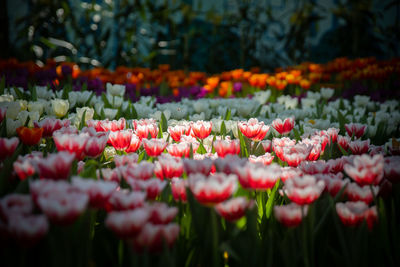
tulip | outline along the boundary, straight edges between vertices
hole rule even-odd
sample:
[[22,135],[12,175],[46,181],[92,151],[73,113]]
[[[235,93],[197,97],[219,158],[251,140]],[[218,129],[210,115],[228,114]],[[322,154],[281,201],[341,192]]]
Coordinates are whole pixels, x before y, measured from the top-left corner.
[[235,221],[243,217],[244,216],[247,209],[251,209],[254,205],[254,201],[246,199],[245,197],[236,197],[218,204],[215,207],[215,209],[219,215],[226,219],[228,221]]
[[69,175],[72,163],[75,157],[74,155],[66,151],[62,151],[54,154],[50,154],[45,158],[38,160],[37,164],[40,178],[45,179],[51,179],[56,180],[63,179],[67,179]]
[[125,155],[116,155],[114,158],[114,160],[116,167],[120,167],[121,166],[133,164],[137,162],[139,157],[138,154],[132,153],[131,154]]
[[237,176],[233,174],[227,175],[223,173],[216,173],[207,177],[202,174],[196,173],[198,174],[191,174],[189,177],[189,187],[197,201],[205,205],[212,205],[217,204],[226,200],[236,191],[237,187]]
[[162,181],[156,178],[151,178],[153,179],[143,180],[137,180],[137,185],[138,185],[140,189],[144,190],[147,194],[147,198],[151,200],[153,200],[159,195],[160,195],[163,190],[167,184],[167,182],[166,181]]
[[153,123],[149,124],[137,124],[135,132],[137,136],[141,139],[145,138],[149,138],[148,137],[150,133],[151,138],[157,138],[158,132],[159,130],[157,124]]
[[5,107],[0,107],[0,125],[6,117],[7,108]]
[[371,192],[371,187],[367,185],[363,186],[356,185],[358,184],[356,183],[349,183],[346,188],[345,190],[345,194],[350,201],[361,201],[367,203],[365,204],[370,204],[373,200],[374,196],[378,195],[379,190],[379,186],[373,186]]
[[284,192],[290,200],[294,202],[299,205],[305,205],[310,204],[316,200],[320,196],[323,191],[325,187],[325,183],[323,181],[319,181],[313,176],[305,175],[301,177],[297,177],[290,179],[286,180],[284,188]]
[[113,192],[117,189],[118,185],[117,183],[111,181],[107,181],[87,179],[82,178],[78,176],[72,177],[72,185],[89,196],[89,202],[92,207],[99,208],[104,208],[106,203],[110,197]]
[[139,251],[141,251],[145,249],[151,252],[160,252],[163,248],[165,243],[170,249],[172,247],[179,234],[179,225],[175,223],[171,223],[166,225],[155,225],[148,222],[143,228],[138,236],[133,241],[134,248]]
[[238,175],[239,181],[242,186],[247,189],[262,190],[270,189],[274,187],[281,174],[280,165],[274,164],[268,166],[264,166],[260,164],[248,163],[245,166],[236,168],[236,174]]
[[192,129],[196,137],[200,139],[204,139],[210,135],[212,130],[212,122],[209,122],[200,120],[196,122],[191,125],[191,129]]
[[213,144],[214,148],[219,157],[223,157],[222,158],[229,154],[235,155],[240,153],[240,144],[239,140],[217,140],[213,142]]
[[400,182],[400,157],[396,156],[398,157],[391,157],[385,158],[384,173],[384,177],[393,183],[397,183]]
[[2,218],[7,221],[10,216],[14,214],[24,215],[28,215],[33,212],[34,205],[31,196],[29,195],[18,194],[14,193],[15,194],[9,194],[0,199],[0,218]]
[[0,138],[0,161],[2,161],[7,158],[12,156],[17,147],[19,143],[19,139],[15,137],[11,137],[13,138]]
[[279,134],[284,135],[290,133],[291,131],[294,127],[295,121],[294,117],[289,117],[291,118],[287,118],[283,121],[279,118],[275,119],[271,124],[272,126]]
[[370,139],[362,141],[360,140],[351,141],[349,144],[349,147],[352,153],[356,155],[359,155],[367,153],[369,149]]
[[190,155],[190,144],[187,142],[181,142],[179,143],[169,144],[166,149],[171,156],[180,157],[189,157]]
[[125,153],[131,153],[135,152],[140,148],[141,144],[141,140],[137,135],[133,134],[131,139],[130,144],[127,149],[126,147]]
[[298,144],[290,147],[283,147],[283,151],[282,156],[289,166],[293,167],[297,167],[300,163],[308,158],[314,146],[302,144]]
[[294,227],[299,225],[304,217],[307,215],[308,210],[308,206],[302,206],[298,205],[295,203],[291,203],[287,205],[278,206],[274,206],[274,214],[276,219],[282,224],[287,227]]
[[355,181],[360,185],[369,185],[373,184],[375,185],[379,184],[383,177],[384,173],[384,161],[382,155],[376,155],[372,157],[368,155],[355,156],[352,164],[346,164],[344,167],[345,172]]
[[188,184],[188,180],[182,179],[176,177],[171,179],[171,189],[174,200],[178,202],[181,201],[185,203],[187,200],[186,187],[187,189]]
[[302,162],[299,166],[303,173],[307,174],[312,175],[320,173],[325,173],[325,174],[329,173],[330,167],[331,166],[323,161],[316,161],[314,162]]
[[13,238],[17,240],[17,242],[23,246],[33,246],[44,237],[47,233],[49,229],[49,224],[45,215],[37,215],[29,214],[25,215],[19,214],[13,214],[8,221],[8,231]]
[[162,180],[166,178],[170,179],[174,177],[179,177],[182,175],[183,171],[183,164],[181,159],[179,158],[173,157],[169,155],[164,155],[166,156],[159,156],[157,162],[155,162],[155,167],[154,171],[156,176]]
[[109,213],[106,218],[105,222],[106,226],[112,230],[118,237],[126,239],[132,237],[136,236],[147,223],[150,216],[149,210],[144,208],[138,208],[134,210],[120,211],[114,211]]
[[298,168],[292,167],[288,166],[290,167],[281,167],[281,177],[280,177],[283,182],[286,182],[286,180],[301,176],[303,175],[303,172]]
[[365,125],[357,123],[353,123],[349,124],[345,124],[345,128],[347,133],[350,137],[354,136],[357,138],[359,138],[364,135],[365,131],[367,127],[367,125]]
[[[84,152],[86,147],[86,145],[90,137],[87,133],[74,134],[74,133],[70,134],[62,133],[58,131],[54,132],[53,137],[56,147],[58,151],[66,151],[72,154],[74,154],[76,159],[78,160],[82,160],[84,156]],[[90,154],[91,152],[93,152],[88,150]]]
[[62,121],[58,119],[52,118],[47,118],[39,122],[35,121],[34,124],[35,128],[43,128],[43,137],[51,137],[55,131],[61,129],[63,126]]
[[53,99],[55,100],[51,100],[51,105],[53,114],[60,118],[66,115],[69,109],[69,104],[68,100],[58,99]]
[[111,131],[109,135],[109,141],[113,147],[117,150],[122,151],[126,149],[130,146],[133,133],[134,132],[130,129],[127,130]]
[[341,136],[339,135],[337,139],[337,142],[340,147],[345,151],[347,151],[349,147],[349,143],[351,142],[351,138],[347,136]]
[[190,131],[190,126],[177,125],[175,126],[169,126],[167,130],[171,137],[174,141],[179,142],[181,138],[181,136]]
[[143,161],[138,164],[133,164],[125,166],[121,168],[120,169],[123,177],[127,181],[131,179],[147,180],[154,176],[154,167],[155,167],[153,163],[145,161]]
[[154,224],[168,224],[174,219],[178,212],[178,208],[174,207],[168,207],[166,203],[163,203],[157,202],[146,208],[150,211],[150,216],[149,221]]
[[103,168],[96,171],[97,178],[100,179],[101,177],[106,181],[111,181],[115,183],[119,184],[121,180],[121,175],[119,169],[120,168],[109,169],[111,168]]
[[161,139],[157,139],[153,138],[154,139],[143,139],[143,146],[148,156],[153,157],[159,156],[164,151],[168,144],[167,144],[165,140]]
[[51,222],[57,224],[63,225],[67,225],[73,223],[86,209],[89,199],[87,194],[75,191],[70,192],[62,191],[52,191],[45,194],[39,196],[37,201],[40,208],[46,215]]
[[257,156],[251,155],[249,156],[248,160],[253,163],[262,163],[264,165],[270,165],[275,157],[270,154],[270,153],[266,153],[266,154],[261,156],[255,157]]
[[347,226],[356,226],[361,224],[365,218],[370,229],[373,225],[377,218],[377,214],[376,205],[370,208],[364,202],[358,201],[359,202],[354,202],[336,203],[336,210],[339,217],[343,224]]
[[16,129],[18,135],[21,141],[26,145],[31,146],[35,145],[39,143],[42,137],[43,132],[43,128],[34,128],[20,127]]
[[94,137],[90,137],[88,138],[83,152],[86,156],[94,158],[96,158],[101,155],[104,150],[108,140],[108,133],[100,135]]
[[213,166],[213,162],[211,159],[207,158],[206,158],[202,160],[186,159],[183,159],[184,169],[187,175],[189,175],[195,173],[201,173],[205,175],[209,175]]
[[109,211],[117,211],[132,210],[144,206],[146,196],[145,192],[136,191],[120,190],[118,191],[113,191],[107,202],[106,209]]
[[264,125],[264,122],[258,122],[258,119],[254,118],[250,118],[247,122],[238,122],[238,127],[243,135],[250,139],[253,139],[254,141],[258,141],[262,140],[265,136],[269,129],[269,126]]

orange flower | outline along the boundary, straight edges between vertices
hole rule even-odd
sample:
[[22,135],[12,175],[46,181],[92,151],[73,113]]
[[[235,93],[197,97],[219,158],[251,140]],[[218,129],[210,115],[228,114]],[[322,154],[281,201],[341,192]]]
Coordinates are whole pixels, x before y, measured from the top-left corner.
[[276,83],[276,88],[279,90],[284,90],[287,85],[287,81],[285,80],[277,80]]
[[23,143],[30,146],[38,144],[41,139],[43,132],[44,129],[42,128],[30,128],[22,126],[22,127],[17,128],[16,130],[19,137],[22,142]]
[[243,69],[236,69],[231,71],[231,76],[232,74],[233,79],[238,80],[242,77],[243,71],[244,73]]
[[300,85],[303,89],[307,89],[306,90],[310,88],[311,84],[309,80],[305,79],[303,79],[300,81]]
[[157,67],[162,71],[168,71],[170,69],[170,65],[168,64],[161,64]]
[[207,79],[207,85],[211,88],[211,92],[214,88],[216,88],[219,82],[219,77],[214,76],[216,77],[211,77]]

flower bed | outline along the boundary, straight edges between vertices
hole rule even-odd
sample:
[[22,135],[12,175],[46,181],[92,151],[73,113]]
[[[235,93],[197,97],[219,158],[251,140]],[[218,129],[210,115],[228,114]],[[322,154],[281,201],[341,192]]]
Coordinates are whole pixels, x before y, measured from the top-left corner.
[[0,87],[0,161],[0,230],[2,259],[6,266],[31,263],[38,266],[117,265],[223,266],[296,265],[348,265],[375,264],[388,266],[400,264],[398,253],[400,239],[399,224],[400,193],[399,100],[375,102],[369,96],[357,95],[350,101],[337,96],[338,91],[328,88],[309,91],[301,99],[266,89],[255,92],[252,98],[184,99],[176,103],[157,103],[153,97],[140,97],[135,103],[127,100],[127,86],[107,84],[105,93],[99,96],[88,90],[72,91],[67,88],[54,91],[46,87],[32,86],[27,90]]

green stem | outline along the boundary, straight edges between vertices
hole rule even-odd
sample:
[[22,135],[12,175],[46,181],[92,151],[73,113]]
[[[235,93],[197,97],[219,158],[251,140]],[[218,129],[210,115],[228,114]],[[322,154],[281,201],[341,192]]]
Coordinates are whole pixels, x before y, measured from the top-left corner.
[[211,228],[212,248],[212,260],[213,266],[218,267],[216,266],[221,266],[221,261],[219,253],[218,244],[218,230],[217,219],[215,211],[212,209],[210,209],[210,220]]

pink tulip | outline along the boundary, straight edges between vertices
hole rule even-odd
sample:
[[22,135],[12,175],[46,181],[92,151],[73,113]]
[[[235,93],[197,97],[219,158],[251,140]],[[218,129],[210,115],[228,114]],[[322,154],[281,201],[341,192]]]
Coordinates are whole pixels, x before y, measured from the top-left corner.
[[0,161],[2,161],[8,157],[11,157],[16,149],[19,143],[19,139],[17,137],[14,137],[10,138],[0,138]]
[[[364,186],[360,186],[355,183],[349,183],[346,188],[345,191],[346,197],[347,195],[348,200],[353,201],[361,201],[367,203],[365,204],[370,204],[373,200],[373,194],[371,190],[370,186],[366,185]],[[379,186],[373,186],[372,189],[373,190],[375,195],[378,195],[379,190]]]
[[76,176],[72,178],[72,185],[89,196],[89,202],[90,206],[97,208],[104,208],[106,204],[112,193],[116,190],[118,186],[115,182],[98,180],[88,179],[83,178]]
[[163,203],[157,202],[153,204],[147,207],[147,208],[150,212],[150,216],[149,221],[154,224],[167,224],[171,222],[176,216],[178,212],[178,208],[174,207],[170,207],[165,203]]
[[313,176],[305,175],[301,177],[297,177],[290,179],[286,180],[284,188],[285,193],[289,199],[297,204],[301,205],[305,205],[310,204],[319,198],[325,187],[325,183],[323,181],[319,181]]
[[156,162],[155,163],[155,167],[154,171],[156,176],[162,180],[166,178],[170,179],[174,177],[180,177],[183,173],[184,167],[183,169],[183,164],[181,159],[176,157],[173,157],[167,154],[158,157],[158,161]]
[[96,158],[101,155],[104,150],[107,143],[109,136],[108,132],[104,134],[97,135],[94,137],[89,137],[85,146],[84,150],[84,154],[89,157]]
[[166,149],[171,156],[180,157],[189,157],[190,155],[190,143],[186,142],[181,142],[179,143],[169,144]]
[[67,151],[75,155],[76,160],[82,160],[84,156],[84,153],[85,147],[90,137],[87,133],[75,134],[64,134],[57,131],[53,133],[53,138],[58,151]]
[[247,138],[252,139],[255,141],[259,141],[263,139],[267,133],[269,129],[269,126],[265,125],[264,122],[259,122],[257,118],[252,118],[247,121],[242,122],[238,122],[238,127],[242,134],[247,137]]
[[344,167],[345,172],[355,181],[360,185],[368,185],[375,184],[375,185],[379,184],[383,177],[384,173],[384,161],[382,155],[376,155],[372,157],[368,155],[362,155],[360,156],[355,156],[352,164],[346,164]]
[[108,199],[108,201],[106,207],[107,211],[117,211],[132,210],[144,206],[146,196],[145,192],[136,191],[120,190],[118,191],[113,191],[111,195]]
[[34,124],[35,128],[43,128],[44,130],[42,136],[45,137],[51,137],[55,131],[56,131],[62,128],[63,126],[63,124],[61,120],[53,118],[45,118],[45,119],[39,122],[35,121]]
[[38,160],[37,164],[39,172],[40,179],[51,179],[56,180],[63,179],[67,179],[70,173],[71,168],[75,155],[65,151],[61,151],[61,152],[50,154],[45,158]]
[[213,144],[214,148],[219,157],[224,157],[229,154],[235,155],[240,153],[240,144],[239,140],[217,140],[213,142]]
[[246,210],[252,208],[254,204],[254,200],[248,200],[247,198],[243,197],[237,197],[220,203],[215,206],[215,209],[219,215],[226,219],[228,221],[235,221],[241,218],[245,215]]
[[359,202],[354,202],[336,203],[336,210],[339,217],[343,224],[347,226],[356,226],[362,223],[364,219],[366,220],[369,228],[371,229],[375,221],[377,221],[377,214],[376,205],[370,208],[364,202],[358,201]]
[[217,204],[226,200],[236,191],[237,187],[237,176],[233,174],[227,175],[223,173],[216,173],[209,176],[205,176],[202,174],[196,173],[198,174],[191,174],[189,177],[189,187],[197,201],[205,205],[212,205]]
[[150,216],[149,210],[145,208],[138,208],[134,210],[118,211],[114,211],[109,213],[105,221],[106,226],[112,230],[118,237],[125,239],[131,238],[136,236],[142,229],[147,223]]
[[188,180],[175,177],[171,179],[171,189],[174,200],[178,202],[181,201],[185,203],[187,200],[186,188],[188,187]]
[[270,189],[274,187],[281,174],[281,170],[280,166],[276,164],[272,164],[268,166],[260,165],[262,164],[247,163],[245,166],[236,168],[236,173],[238,176],[240,184],[245,188],[249,189],[260,190],[265,190]]
[[354,155],[359,155],[363,154],[368,153],[370,141],[369,139],[364,141],[358,140],[352,141],[349,143],[349,147],[351,151]]
[[8,232],[17,242],[23,246],[33,246],[44,237],[47,233],[49,229],[49,224],[45,215],[37,215],[29,214],[25,215],[19,214],[14,214],[10,216],[8,223]]
[[287,227],[293,227],[297,226],[302,222],[303,216],[306,216],[308,212],[308,206],[302,206],[298,205],[295,203],[290,203],[290,204],[279,206],[274,206],[274,214],[276,219],[282,224]]
[[250,155],[248,160],[253,163],[262,163],[264,165],[270,165],[275,157],[270,154],[271,153],[265,153],[267,154],[263,155],[257,157],[253,155]]
[[179,225],[175,223],[171,223],[166,225],[155,225],[148,222],[143,228],[137,237],[133,241],[134,248],[138,251],[142,251],[145,249],[151,252],[159,252],[163,250],[165,244],[170,248],[172,247],[179,234]]
[[123,165],[128,165],[132,164],[137,163],[138,159],[138,154],[132,153],[131,153],[127,155],[116,155],[114,156],[114,160],[116,167],[125,166]]

